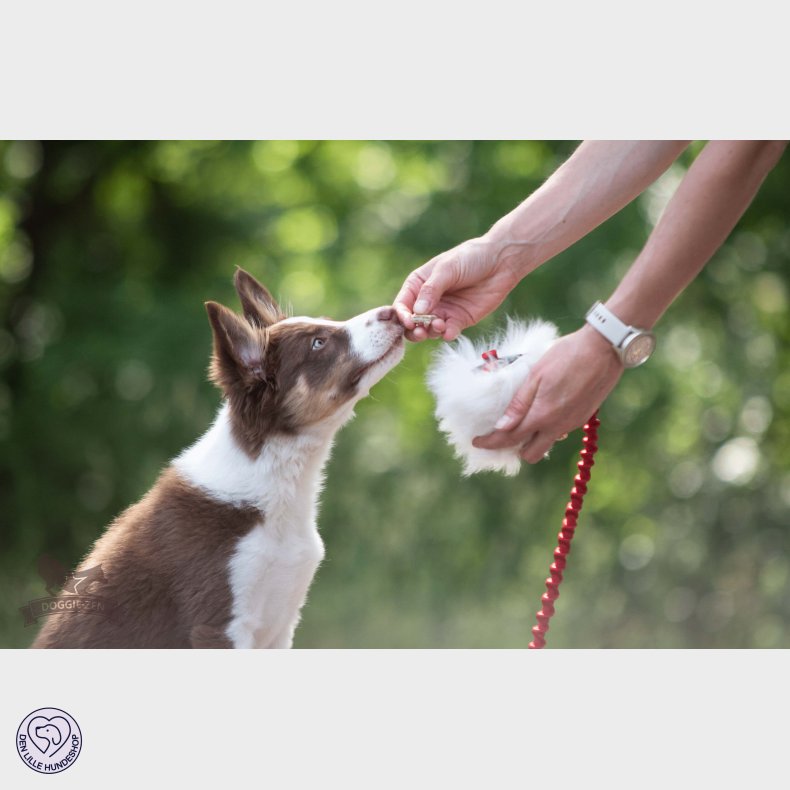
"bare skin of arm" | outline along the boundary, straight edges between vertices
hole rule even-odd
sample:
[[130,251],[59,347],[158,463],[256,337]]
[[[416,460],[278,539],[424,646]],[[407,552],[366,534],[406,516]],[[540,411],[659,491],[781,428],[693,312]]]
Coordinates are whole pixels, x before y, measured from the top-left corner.
[[[727,237],[750,203],[766,176],[779,160],[787,142],[767,141],[710,141],[691,166],[643,249],[606,304],[625,323],[651,329],[677,296],[700,271]],[[561,339],[538,361],[524,387],[517,393],[499,424],[499,430],[474,440],[477,447],[494,448],[522,445],[521,456],[530,463],[539,461],[559,436],[582,425],[600,405],[622,375],[623,367],[608,342],[586,324],[578,331]]]
[[[631,201],[664,172],[688,145],[688,141],[584,141],[547,181],[515,209],[498,221],[481,237],[469,240],[435,257],[409,275],[395,300],[395,308],[410,340],[441,337],[450,340],[497,308],[520,280],[540,265],[588,233]],[[438,318],[428,328],[416,327],[411,318],[412,312],[437,314]]]

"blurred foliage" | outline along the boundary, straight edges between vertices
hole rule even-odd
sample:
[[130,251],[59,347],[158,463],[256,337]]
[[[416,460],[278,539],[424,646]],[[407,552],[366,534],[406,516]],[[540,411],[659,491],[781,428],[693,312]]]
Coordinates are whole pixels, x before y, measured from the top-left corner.
[[[162,466],[208,427],[220,398],[205,376],[211,338],[202,302],[212,298],[237,307],[230,279],[237,264],[251,271],[297,312],[343,318],[392,300],[407,272],[442,250],[481,233],[535,189],[574,149],[576,142],[378,142],[374,141],[138,142],[14,142],[0,144],[0,646],[25,648],[33,638],[17,608],[45,592],[35,564],[43,552],[74,565],[113,516],[148,490]],[[728,241],[662,319],[656,358],[626,375],[602,409],[601,450],[550,637],[549,647],[790,647],[790,329],[787,274],[790,251],[790,160],[783,158]],[[578,455],[579,433],[557,446],[551,458],[510,479],[488,474],[466,480],[436,427],[424,376],[432,346],[409,346],[405,360],[357,407],[357,418],[337,436],[319,518],[328,553],[313,585],[296,640],[296,647],[526,647]],[[571,332],[595,299],[606,297],[635,256],[700,144],[696,144],[653,187],[612,219],[524,281],[497,314],[468,332],[472,337],[500,324],[506,314],[543,316]]]

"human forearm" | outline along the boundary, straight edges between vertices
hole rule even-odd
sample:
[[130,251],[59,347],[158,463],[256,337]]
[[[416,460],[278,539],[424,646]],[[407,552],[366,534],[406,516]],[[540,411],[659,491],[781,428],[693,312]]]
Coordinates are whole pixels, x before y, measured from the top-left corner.
[[[467,327],[477,322],[499,306],[519,281],[536,267],[569,246],[624,206],[656,179],[687,146],[685,141],[585,141],[547,181],[519,206],[501,219],[483,236],[468,240],[436,256],[412,272],[406,279],[394,301],[395,308],[410,340],[437,337],[452,340]],[[427,327],[416,326],[412,319],[413,312],[438,315]]]
[[515,209],[494,224],[483,238],[491,244],[497,257],[522,277],[584,236],[631,201],[664,172],[688,145],[688,141],[585,141],[547,181]]
[[699,154],[675,193],[639,256],[606,304],[623,322],[648,328],[652,327],[676,297],[700,271],[729,234],[752,200],[762,182],[781,156],[786,143],[774,141],[711,141]]

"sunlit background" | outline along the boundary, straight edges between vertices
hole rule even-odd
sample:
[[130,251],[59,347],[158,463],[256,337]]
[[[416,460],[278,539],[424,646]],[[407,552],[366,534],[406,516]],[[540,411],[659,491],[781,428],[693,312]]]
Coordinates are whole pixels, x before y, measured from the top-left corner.
[[[165,463],[207,428],[220,401],[206,378],[210,334],[203,303],[210,299],[237,306],[231,280],[236,264],[248,269],[297,312],[343,319],[393,299],[407,273],[437,253],[482,232],[536,188],[573,150],[577,142],[168,141],[164,142],[0,142],[0,647],[28,647],[34,636],[18,609],[46,592],[35,567],[42,553],[74,566],[111,519],[148,489]],[[656,354],[646,366],[627,372],[601,411],[600,451],[549,637],[549,647],[790,647],[790,326],[787,291],[790,250],[790,163],[785,155],[726,244],[661,320]],[[296,647],[527,647],[572,478],[580,434],[557,446],[551,458],[511,479],[488,474],[465,480],[433,417],[424,375],[434,345],[409,346],[405,359],[357,408],[357,418],[338,435],[322,500],[320,526],[327,548],[296,635]],[[468,332],[473,337],[500,325],[506,314],[543,317],[571,332],[594,300],[606,298],[637,253],[701,144],[695,144],[652,188],[607,223],[523,281],[498,313]]]

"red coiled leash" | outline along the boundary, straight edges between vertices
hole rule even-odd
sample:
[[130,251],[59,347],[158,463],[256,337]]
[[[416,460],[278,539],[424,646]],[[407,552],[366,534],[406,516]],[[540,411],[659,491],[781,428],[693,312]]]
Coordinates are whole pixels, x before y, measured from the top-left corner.
[[584,426],[583,448],[580,453],[580,460],[577,464],[579,471],[574,480],[574,486],[571,491],[558,539],[558,544],[554,552],[554,561],[550,566],[550,574],[545,583],[547,591],[541,597],[542,608],[537,612],[537,624],[532,628],[533,640],[529,645],[529,649],[542,649],[546,643],[545,635],[549,629],[549,621],[555,610],[554,603],[559,595],[559,588],[567,562],[567,556],[570,551],[572,539],[575,533],[579,514],[591,475],[591,468],[594,464],[594,455],[598,448],[597,443],[598,436],[597,429],[600,423],[597,410]]
[[[597,429],[600,424],[596,411],[584,426],[583,448],[580,453],[580,460],[577,464],[579,471],[575,478],[558,538],[558,544],[554,552],[554,561],[550,566],[550,574],[545,583],[547,591],[541,597],[542,608],[536,613],[537,625],[532,628],[533,640],[529,645],[529,649],[542,649],[546,643],[545,635],[549,629],[549,621],[555,610],[554,603],[559,596],[559,588],[567,562],[567,556],[570,551],[572,539],[576,529],[579,515],[591,476],[591,468],[594,464],[594,456],[597,450]],[[482,354],[485,363],[479,368],[487,373],[513,363],[521,354],[500,358],[495,348]]]

